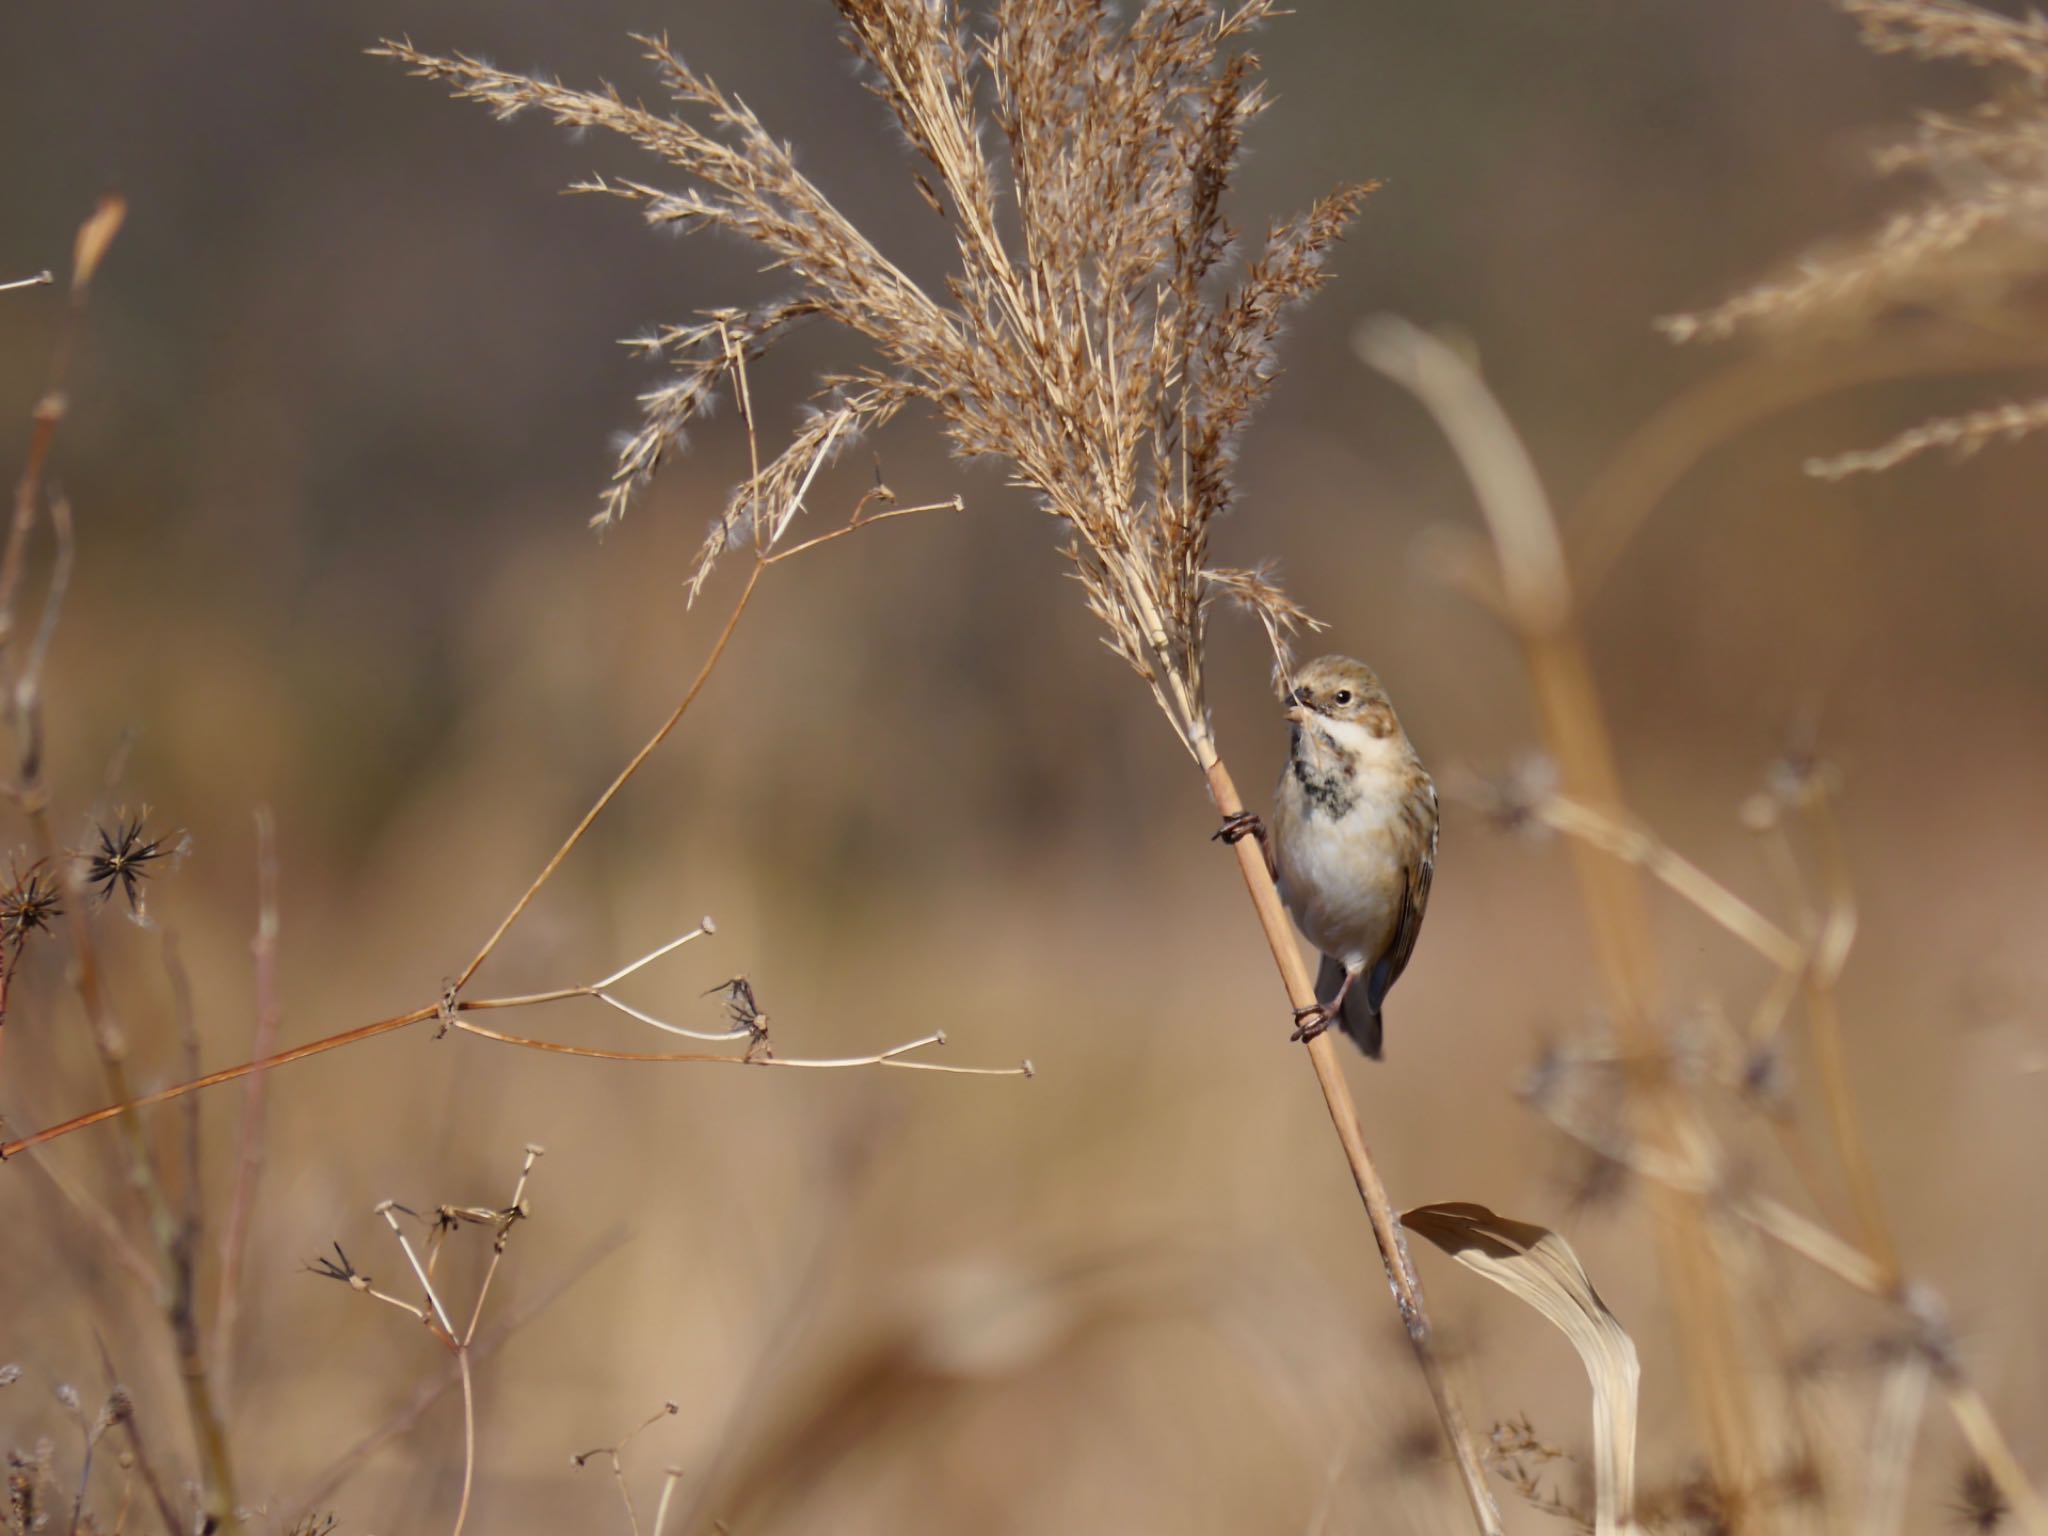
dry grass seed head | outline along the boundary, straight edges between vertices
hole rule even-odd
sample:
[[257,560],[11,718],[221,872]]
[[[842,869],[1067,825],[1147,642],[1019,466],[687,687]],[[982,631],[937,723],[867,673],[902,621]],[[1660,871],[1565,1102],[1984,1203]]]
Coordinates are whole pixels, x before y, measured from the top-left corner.
[[670,364],[674,378],[642,398],[643,423],[624,445],[595,521],[612,523],[717,392],[800,319],[821,315],[864,339],[877,361],[826,379],[787,448],[744,480],[709,533],[692,575],[693,593],[725,552],[748,545],[765,555],[785,533],[820,470],[914,400],[932,407],[960,456],[999,458],[1069,534],[1065,550],[1113,649],[1138,672],[1198,761],[1211,757],[1201,661],[1209,603],[1226,594],[1254,608],[1278,647],[1307,617],[1261,575],[1210,568],[1210,526],[1229,506],[1238,437],[1276,375],[1275,345],[1283,313],[1326,280],[1325,259],[1370,188],[1346,186],[1269,230],[1263,251],[1221,286],[1235,238],[1220,210],[1246,127],[1266,106],[1254,59],[1236,41],[1275,11],[1271,0],[1250,0],[1226,14],[1204,0],[1149,0],[1124,24],[1088,0],[1000,0],[977,34],[950,2],[838,0],[851,49],[924,165],[917,185],[953,228],[958,259],[940,299],[909,278],[837,210],[751,112],[655,37],[638,39],[677,110],[659,114],[605,87],[589,92],[388,41],[376,50],[506,117],[534,109],[565,125],[618,132],[683,173],[684,190],[593,180],[584,188],[632,200],[651,224],[723,229],[757,243],[794,284],[790,295],[751,310],[716,310],[638,343]]
[[[1858,24],[1861,39],[1872,51],[1959,62],[1994,71],[1997,94],[1964,115],[1922,114],[1910,133],[1878,149],[1873,161],[1880,174],[1920,176],[1929,186],[1918,201],[1891,214],[1873,233],[1808,253],[1781,277],[1762,282],[1708,309],[1663,318],[1658,327],[1673,341],[1720,340],[1745,334],[1809,344],[1865,335],[1901,315],[1969,316],[1979,325],[2008,311],[2012,329],[2033,330],[2025,303],[2048,269],[2048,19],[2010,16],[1961,0],[1830,0]],[[1810,458],[1805,470],[1824,480],[1888,470],[1933,449],[1961,456],[2048,428],[2048,400],[2028,399],[1923,422],[1872,449]]]
[[1997,1531],[2012,1511],[1995,1478],[1981,1462],[1972,1461],[1965,1465],[1957,1479],[1950,1508],[1957,1524],[1967,1531],[1986,1533]]

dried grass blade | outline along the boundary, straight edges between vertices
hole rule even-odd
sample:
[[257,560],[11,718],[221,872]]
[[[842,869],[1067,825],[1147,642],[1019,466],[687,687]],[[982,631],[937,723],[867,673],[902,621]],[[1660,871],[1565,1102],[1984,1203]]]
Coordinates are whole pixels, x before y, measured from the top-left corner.
[[1597,1536],[1622,1536],[1634,1530],[1634,1473],[1639,1367],[1634,1341],[1601,1299],[1568,1241],[1550,1229],[1500,1216],[1484,1206],[1464,1201],[1421,1206],[1402,1215],[1402,1224],[1467,1267],[1517,1296],[1563,1331],[1581,1357],[1592,1385]]

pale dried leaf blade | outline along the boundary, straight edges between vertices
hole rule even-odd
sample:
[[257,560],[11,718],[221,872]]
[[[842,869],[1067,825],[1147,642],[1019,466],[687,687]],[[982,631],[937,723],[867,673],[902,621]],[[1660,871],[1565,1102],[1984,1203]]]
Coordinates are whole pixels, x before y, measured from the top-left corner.
[[125,219],[126,201],[118,196],[108,196],[101,199],[95,211],[79,228],[75,241],[72,289],[75,295],[81,295],[87,290],[99,264]]
[[1599,1296],[1568,1241],[1550,1229],[1500,1216],[1481,1204],[1448,1202],[1415,1208],[1402,1216],[1403,1225],[1466,1266],[1517,1296],[1563,1331],[1580,1355],[1592,1384],[1597,1536],[1619,1536],[1633,1530],[1633,1489],[1639,1366],[1634,1342]]

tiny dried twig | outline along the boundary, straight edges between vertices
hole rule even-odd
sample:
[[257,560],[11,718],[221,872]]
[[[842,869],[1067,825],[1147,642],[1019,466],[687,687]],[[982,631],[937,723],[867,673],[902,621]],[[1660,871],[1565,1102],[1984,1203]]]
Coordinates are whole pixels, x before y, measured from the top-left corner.
[[[640,1527],[636,1510],[623,1472],[622,1453],[628,1445],[644,1431],[664,1418],[679,1413],[679,1405],[671,1400],[665,1403],[632,1429],[615,1444],[596,1448],[571,1456],[572,1464],[579,1470],[599,1454],[607,1457],[615,1485],[624,1506],[632,1536],[640,1536]],[[675,1475],[672,1471],[665,1479],[655,1530],[658,1536],[661,1524],[665,1518]]]

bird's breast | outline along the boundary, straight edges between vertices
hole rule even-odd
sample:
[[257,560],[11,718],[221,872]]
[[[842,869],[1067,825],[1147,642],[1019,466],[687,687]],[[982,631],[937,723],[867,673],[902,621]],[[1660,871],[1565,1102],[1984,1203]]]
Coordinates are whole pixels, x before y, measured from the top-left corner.
[[[1322,952],[1350,966],[1367,967],[1383,954],[1391,941],[1407,886],[1402,799],[1372,774],[1354,774],[1339,792],[1318,789],[1312,775],[1306,782],[1291,764],[1279,787],[1273,828],[1275,856],[1283,898],[1302,933]],[[1333,814],[1332,800],[1342,802],[1342,812]]]

